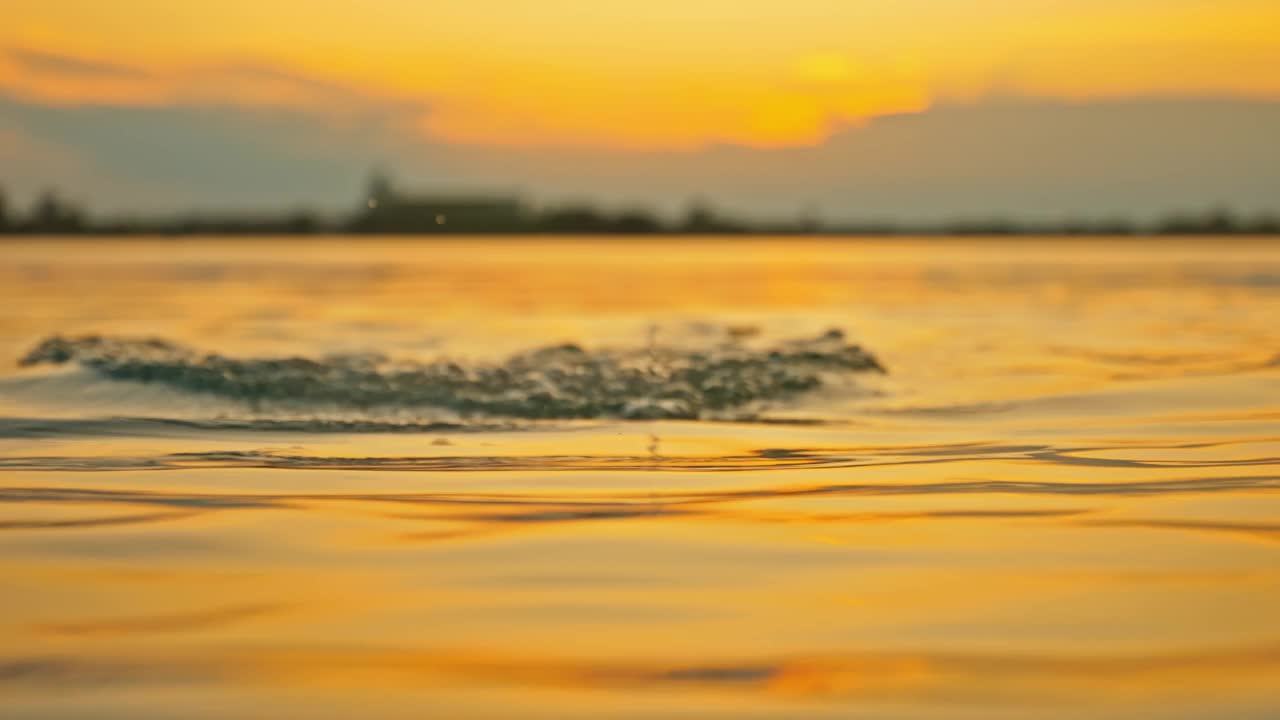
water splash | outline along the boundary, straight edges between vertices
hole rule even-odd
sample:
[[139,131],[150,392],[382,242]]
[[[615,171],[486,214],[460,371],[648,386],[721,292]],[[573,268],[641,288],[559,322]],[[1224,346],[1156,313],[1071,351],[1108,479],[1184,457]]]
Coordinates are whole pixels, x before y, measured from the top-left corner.
[[655,346],[590,351],[568,343],[519,354],[496,364],[474,364],[443,360],[426,363],[395,361],[381,355],[350,355],[309,358],[244,359],[204,353],[166,340],[97,336],[51,337],[41,342],[20,361],[21,366],[76,363],[108,379],[162,384],[181,390],[246,402],[256,408],[274,405],[334,405],[351,408],[422,407],[444,408],[466,415],[486,415],[536,419],[619,417],[629,419],[697,419],[771,400],[787,399],[820,388],[828,378],[862,372],[886,372],[875,357],[858,345],[848,343],[840,330],[833,330],[815,338],[790,341],[760,350],[734,341],[704,351]]

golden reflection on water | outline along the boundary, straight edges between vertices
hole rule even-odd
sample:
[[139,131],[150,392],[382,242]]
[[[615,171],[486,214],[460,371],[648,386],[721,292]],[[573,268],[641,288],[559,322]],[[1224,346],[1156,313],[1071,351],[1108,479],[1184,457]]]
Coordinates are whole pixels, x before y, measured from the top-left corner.
[[[189,243],[172,260],[155,245],[7,247],[0,271],[0,474],[0,702],[9,717],[1082,717],[1275,717],[1280,675],[1280,497],[1279,252],[1271,245],[1001,245],[955,242],[940,246],[903,242],[619,244],[406,245]],[[568,339],[590,345],[643,342],[651,327],[671,342],[700,334],[702,324],[754,327],[769,338],[841,325],[885,360],[890,376],[771,408],[760,423],[580,421],[377,433],[200,425],[237,409],[147,386],[93,382],[73,374],[18,372],[11,361],[51,332],[143,333],[233,354],[377,350],[397,355],[493,355]]]

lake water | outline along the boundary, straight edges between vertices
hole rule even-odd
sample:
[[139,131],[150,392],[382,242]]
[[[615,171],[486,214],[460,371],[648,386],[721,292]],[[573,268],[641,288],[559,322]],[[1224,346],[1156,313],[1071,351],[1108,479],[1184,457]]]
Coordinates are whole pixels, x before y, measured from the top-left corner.
[[1280,241],[637,240],[27,241],[0,245],[0,705],[4,718],[1277,718],[1280,708]]

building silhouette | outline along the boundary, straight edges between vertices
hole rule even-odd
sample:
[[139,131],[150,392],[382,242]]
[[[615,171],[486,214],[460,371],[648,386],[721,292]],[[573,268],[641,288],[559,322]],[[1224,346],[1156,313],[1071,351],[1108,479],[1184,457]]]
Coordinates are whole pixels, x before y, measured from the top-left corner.
[[430,233],[461,233],[510,232],[520,230],[528,224],[527,212],[519,198],[513,195],[491,194],[412,194],[399,191],[385,174],[377,173],[370,179],[364,204],[352,220],[350,229],[362,232],[405,233],[421,234]]

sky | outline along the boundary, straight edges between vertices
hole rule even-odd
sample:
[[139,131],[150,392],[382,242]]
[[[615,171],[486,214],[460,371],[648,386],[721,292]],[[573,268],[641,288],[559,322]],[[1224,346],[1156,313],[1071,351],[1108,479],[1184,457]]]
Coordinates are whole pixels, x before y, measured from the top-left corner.
[[9,0],[0,32],[0,183],[18,198],[52,184],[98,208],[122,210],[291,204],[336,207],[353,202],[371,166],[384,166],[411,183],[434,187],[509,187],[543,198],[591,197],[609,203],[673,207],[694,194],[731,206],[777,213],[819,210],[834,216],[1160,212],[1195,203],[1233,204],[1245,212],[1279,209],[1275,141],[1280,93],[1280,4],[1272,0],[841,0],[223,0],[216,2],[157,0]]

